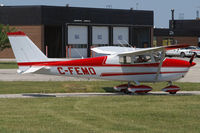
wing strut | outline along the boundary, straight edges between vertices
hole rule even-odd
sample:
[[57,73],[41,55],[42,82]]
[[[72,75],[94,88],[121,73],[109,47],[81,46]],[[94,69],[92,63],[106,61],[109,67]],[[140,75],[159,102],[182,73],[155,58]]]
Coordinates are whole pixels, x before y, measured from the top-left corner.
[[161,59],[160,63],[158,67],[158,70],[156,74],[155,81],[157,81],[160,73],[163,62],[163,61],[165,57],[165,51],[167,50],[163,50],[161,54]]

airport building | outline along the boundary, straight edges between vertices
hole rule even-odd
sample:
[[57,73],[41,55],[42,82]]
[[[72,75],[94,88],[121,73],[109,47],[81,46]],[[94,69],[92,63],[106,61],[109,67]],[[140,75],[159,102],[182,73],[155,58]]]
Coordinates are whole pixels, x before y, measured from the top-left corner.
[[[50,58],[74,58],[98,56],[91,52],[91,48],[99,46],[114,46],[116,45],[125,46],[129,45],[134,46],[141,48],[146,47],[151,47],[153,43],[153,11],[133,10],[135,9],[125,10],[118,9],[96,8],[89,8],[71,7],[67,4],[65,7],[53,6],[4,6],[0,7],[0,23],[14,27],[18,30],[25,32],[36,45]],[[0,52],[0,58],[14,58],[11,48]]]
[[195,46],[200,46],[200,24],[199,13],[197,10],[197,15],[196,19],[187,20],[183,19],[177,20],[174,19],[174,10],[172,10],[172,18],[173,19],[169,20],[169,28],[155,28],[154,31],[154,40],[153,45],[156,46],[163,46],[177,44],[189,44]]
[[[158,28],[154,29],[154,46],[163,46],[175,44],[182,44],[184,43],[189,44],[195,46],[200,45],[200,20],[175,20],[175,27],[174,29],[170,28],[162,29],[164,28]],[[172,21],[169,22],[172,23]]]

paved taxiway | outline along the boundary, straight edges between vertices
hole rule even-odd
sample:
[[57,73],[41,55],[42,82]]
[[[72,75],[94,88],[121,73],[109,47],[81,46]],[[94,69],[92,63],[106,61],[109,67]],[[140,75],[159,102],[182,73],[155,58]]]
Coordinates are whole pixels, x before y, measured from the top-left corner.
[[[0,94],[0,98],[39,98],[56,97],[86,97],[103,96],[127,96],[127,95],[128,94],[120,93],[26,93],[24,94]],[[200,91],[180,91],[179,93],[178,91],[176,95],[175,93],[175,97],[177,94],[178,96],[191,95],[200,95]],[[174,96],[170,94],[165,92],[157,91],[159,92],[152,92],[145,94],[132,94],[128,95],[128,96],[141,95],[161,95],[166,96],[164,95],[169,95]]]

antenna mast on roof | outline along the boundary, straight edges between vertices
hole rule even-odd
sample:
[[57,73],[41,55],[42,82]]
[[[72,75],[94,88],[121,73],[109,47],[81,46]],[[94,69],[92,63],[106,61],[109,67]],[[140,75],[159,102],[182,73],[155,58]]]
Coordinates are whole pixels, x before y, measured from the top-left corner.
[[136,10],[138,10],[139,4],[137,1],[136,6]]
[[200,6],[196,7],[198,8],[196,12],[196,19],[199,20],[200,20],[199,13]]
[[106,8],[112,9],[112,5],[106,5]]

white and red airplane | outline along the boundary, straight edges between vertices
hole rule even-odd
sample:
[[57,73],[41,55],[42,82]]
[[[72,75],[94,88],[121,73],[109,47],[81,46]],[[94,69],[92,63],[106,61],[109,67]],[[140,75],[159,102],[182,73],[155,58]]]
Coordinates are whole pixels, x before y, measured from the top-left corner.
[[[89,58],[74,60],[57,60],[57,61],[47,58],[40,50],[28,37],[24,32],[17,32],[7,33],[11,45],[19,67],[18,72],[22,74],[31,73],[45,74],[58,75],[71,76],[103,79],[110,80],[127,81],[128,83],[123,85],[115,86],[114,89],[118,91],[123,91],[127,93],[146,93],[152,90],[152,88],[148,86],[144,85],[140,85],[140,82],[163,82],[165,81],[170,83],[170,85],[164,88],[163,91],[174,94],[181,89],[178,86],[172,85],[172,81],[174,81],[184,77],[187,72],[188,72],[190,67],[194,66],[196,63],[193,62],[194,56],[191,57],[190,61],[186,61],[182,60],[165,58],[165,51],[177,48],[185,47],[189,46],[185,44],[181,45],[177,45],[162,47],[158,47],[139,49],[123,47],[101,47],[93,48],[93,51],[104,54],[109,54],[105,56]],[[133,81],[135,85],[130,84]]]

